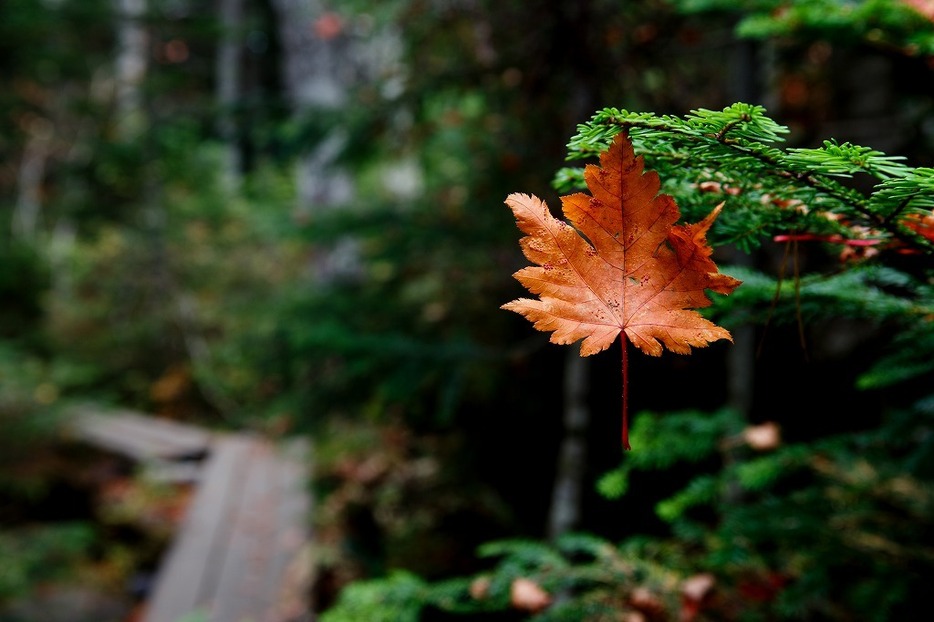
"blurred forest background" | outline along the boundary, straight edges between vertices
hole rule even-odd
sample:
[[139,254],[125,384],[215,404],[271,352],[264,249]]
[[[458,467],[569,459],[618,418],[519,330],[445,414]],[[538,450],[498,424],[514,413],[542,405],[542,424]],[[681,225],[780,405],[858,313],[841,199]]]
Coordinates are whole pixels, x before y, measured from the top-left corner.
[[[511,275],[524,264],[513,216],[502,202],[510,192],[534,193],[553,207],[561,204],[551,181],[578,126],[604,106],[675,115],[747,101],[790,129],[786,144],[810,148],[831,137],[904,157],[910,166],[934,167],[934,4],[921,0],[744,0],[586,0],[5,0],[0,9],[0,605],[29,600],[51,585],[82,585],[121,604],[140,597],[133,587],[157,554],[90,493],[88,456],[62,444],[59,432],[68,405],[91,400],[221,429],[251,429],[276,437],[307,434],[314,440],[315,607],[324,613],[354,581],[397,577],[386,593],[482,572],[490,563],[475,554],[481,544],[508,538],[544,546],[567,533],[585,533],[617,545],[621,561],[646,565],[618,605],[624,620],[693,619],[681,579],[716,576],[721,619],[920,620],[932,611],[927,585],[934,576],[932,378],[915,378],[908,388],[860,389],[859,380],[892,345],[891,326],[867,316],[724,324],[735,338],[685,356],[632,357],[630,409],[637,415],[631,455],[621,451],[619,350],[583,360],[499,305],[524,294]],[[723,248],[722,268],[738,263],[778,280],[785,246],[768,241],[754,252]],[[752,491],[721,490],[701,504],[683,501],[726,467],[747,460]],[[801,272],[837,266],[839,248],[801,247]],[[171,501],[141,487],[132,501],[153,514]],[[536,614],[517,605],[508,620]]]

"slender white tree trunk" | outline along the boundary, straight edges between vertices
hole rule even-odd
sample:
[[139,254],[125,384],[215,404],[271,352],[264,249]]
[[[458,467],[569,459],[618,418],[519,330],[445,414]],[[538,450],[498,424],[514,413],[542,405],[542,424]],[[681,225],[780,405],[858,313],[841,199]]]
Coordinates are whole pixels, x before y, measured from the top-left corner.
[[42,205],[41,196],[42,184],[54,134],[54,127],[50,121],[37,117],[29,125],[27,129],[29,133],[20,165],[17,183],[18,196],[14,208],[12,224],[12,232],[14,236],[27,240],[32,240],[36,237]]
[[115,90],[118,130],[119,136],[124,139],[131,139],[145,128],[145,118],[142,90],[142,84],[145,78],[148,66],[148,52],[149,38],[143,21],[147,8],[147,0],[115,0],[117,13],[117,51],[115,67]]
[[547,528],[547,535],[550,540],[554,540],[560,536],[577,528],[580,519],[582,487],[586,462],[586,436],[590,423],[590,411],[586,399],[589,392],[588,365],[575,348],[569,348],[565,355],[563,416],[564,432],[559,451],[555,482],[553,488]]
[[[325,10],[324,3],[319,0],[271,0],[277,12],[278,26],[282,49],[283,79],[287,97],[295,117],[300,119],[317,111],[338,110],[347,103],[349,90],[356,75],[354,52],[340,15]],[[342,169],[335,162],[346,140],[340,128],[334,128],[323,141],[311,148],[298,167],[300,209],[319,209],[344,204],[353,197],[353,185],[348,171]]]
[[[282,52],[282,67],[284,87],[295,118],[301,122],[316,113],[335,111],[348,104],[349,91],[358,78],[361,59],[353,40],[347,31],[346,17],[327,10],[321,0],[271,0],[276,12]],[[337,125],[318,143],[309,147],[296,164],[297,214],[304,220],[318,213],[347,205],[355,197],[351,173],[336,162],[346,142],[346,132]],[[313,270],[317,281],[326,282],[355,276],[360,271],[358,244],[352,237],[335,240],[328,249],[318,249]]]

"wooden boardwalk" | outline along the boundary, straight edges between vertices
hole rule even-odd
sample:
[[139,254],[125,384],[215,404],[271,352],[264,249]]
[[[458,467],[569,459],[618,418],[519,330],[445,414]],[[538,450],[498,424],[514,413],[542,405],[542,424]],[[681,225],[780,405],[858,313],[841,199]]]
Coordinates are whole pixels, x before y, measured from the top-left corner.
[[202,457],[193,500],[164,558],[144,608],[143,622],[305,622],[311,619],[308,594],[311,580],[308,477],[309,445],[304,439],[281,445],[250,434],[211,433],[199,427],[178,424],[130,412],[95,414],[86,410],[75,414],[72,432],[85,441],[141,461],[165,463]]

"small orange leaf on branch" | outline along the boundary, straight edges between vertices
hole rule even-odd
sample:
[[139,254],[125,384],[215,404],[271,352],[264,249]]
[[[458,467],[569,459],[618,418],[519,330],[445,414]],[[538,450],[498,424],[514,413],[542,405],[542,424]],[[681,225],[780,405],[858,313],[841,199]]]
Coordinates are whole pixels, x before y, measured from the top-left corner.
[[622,346],[623,408],[623,445],[629,450],[627,410],[627,340],[647,355],[660,356],[664,349],[688,355],[693,347],[703,347],[718,339],[731,339],[730,332],[704,318],[695,310],[712,304],[705,290],[729,295],[741,282],[718,272],[705,236],[722,206],[718,206],[701,222],[689,225],[675,225],[681,214],[672,196],[661,194],[659,176],[653,171],[644,172],[643,158],[636,156],[627,135],[621,132],[600,159],[600,166],[588,165],[583,175],[591,194],[579,193],[561,197],[566,222],[552,216],[546,204],[535,196],[513,193],[505,199],[515,216],[519,229],[527,235],[519,241],[525,257],[535,264],[513,274],[538,299],[520,298],[501,306],[529,318],[538,330],[551,333],[550,342],[567,345],[581,340],[581,357],[604,351],[619,337]]

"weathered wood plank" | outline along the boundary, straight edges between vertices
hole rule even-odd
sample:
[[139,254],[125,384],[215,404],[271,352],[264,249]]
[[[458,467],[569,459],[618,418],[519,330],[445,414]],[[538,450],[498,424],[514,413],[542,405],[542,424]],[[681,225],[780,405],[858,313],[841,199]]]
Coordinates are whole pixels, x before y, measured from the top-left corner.
[[310,465],[311,443],[305,439],[296,439],[280,449],[283,459],[278,481],[281,499],[278,505],[275,545],[265,592],[270,606],[276,605],[280,620],[309,620],[312,605],[308,588],[313,580],[311,553],[309,547],[311,536],[308,520],[311,515],[311,493],[308,486],[311,478]]
[[276,538],[274,515],[277,504],[281,501],[272,484],[280,463],[267,444],[254,443],[251,452],[250,468],[241,489],[241,494],[227,545],[227,549],[214,599],[214,605],[210,610],[211,622],[265,622],[264,581],[268,572],[269,560]]
[[206,610],[211,606],[219,575],[218,569],[224,558],[232,525],[230,519],[236,507],[240,486],[249,466],[249,453],[253,440],[240,436],[218,439],[208,458],[203,477],[179,532],[159,570],[143,622],[178,622],[185,615],[197,610]]
[[178,459],[203,455],[211,440],[211,433],[200,427],[144,415],[132,411],[120,410],[101,414],[83,406],[74,410],[69,422],[68,432],[84,441],[142,462],[160,459]]

